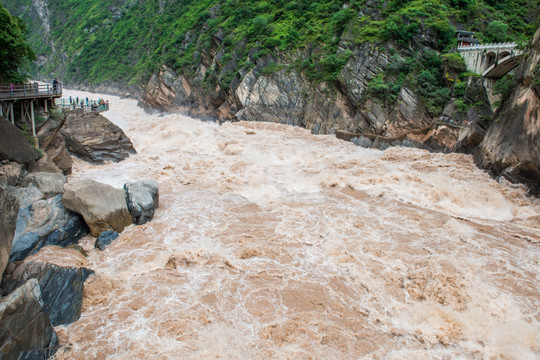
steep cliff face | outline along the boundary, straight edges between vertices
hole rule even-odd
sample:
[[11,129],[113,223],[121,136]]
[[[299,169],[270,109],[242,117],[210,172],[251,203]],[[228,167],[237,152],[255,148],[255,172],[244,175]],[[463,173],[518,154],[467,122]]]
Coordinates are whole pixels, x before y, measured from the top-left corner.
[[501,106],[495,115],[494,122],[489,128],[474,157],[480,165],[493,171],[496,175],[500,175],[513,182],[521,182],[527,184],[532,194],[539,195],[540,191],[540,44],[540,28],[539,28],[530,48],[526,52],[525,61],[518,69],[516,73],[517,82],[512,93]]
[[[368,83],[375,76],[386,69],[390,62],[386,49],[379,50],[367,45],[356,46],[336,81],[313,84],[282,55],[268,56],[258,59],[255,66],[248,70],[240,71],[233,80],[229,89],[224,90],[219,83],[211,86],[202,82],[208,69],[220,66],[221,47],[217,41],[207,54],[206,52],[194,76],[176,75],[174,71],[162,65],[159,74],[153,75],[145,89],[142,101],[148,107],[171,111],[181,111],[191,115],[216,117],[222,120],[268,121],[304,127],[317,134],[334,133],[338,130],[355,132],[368,131],[389,136],[393,136],[404,131],[423,127],[430,123],[431,119],[418,95],[411,90],[405,87],[399,92],[395,106],[389,108],[372,101],[365,101],[365,91]],[[275,70],[268,71],[273,66]]]

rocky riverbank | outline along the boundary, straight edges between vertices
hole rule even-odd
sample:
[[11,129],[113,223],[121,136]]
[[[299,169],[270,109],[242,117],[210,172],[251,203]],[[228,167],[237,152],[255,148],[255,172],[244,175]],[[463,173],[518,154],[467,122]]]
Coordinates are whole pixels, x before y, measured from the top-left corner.
[[121,190],[93,181],[68,182],[66,175],[71,173],[72,155],[98,165],[107,161],[120,161],[136,151],[121,129],[99,114],[89,114],[79,111],[71,111],[62,116],[51,116],[39,127],[38,136],[41,149],[31,147],[21,131],[4,118],[0,118],[2,138],[0,144],[0,282],[0,335],[3,341],[0,351],[0,357],[12,358],[47,359],[58,350],[59,344],[54,327],[74,322],[80,317],[85,280],[95,272],[86,267],[85,252],[78,244],[79,240],[90,233],[96,237],[96,248],[103,249],[127,226],[150,221],[158,204],[159,190],[157,181],[150,180],[128,183]]

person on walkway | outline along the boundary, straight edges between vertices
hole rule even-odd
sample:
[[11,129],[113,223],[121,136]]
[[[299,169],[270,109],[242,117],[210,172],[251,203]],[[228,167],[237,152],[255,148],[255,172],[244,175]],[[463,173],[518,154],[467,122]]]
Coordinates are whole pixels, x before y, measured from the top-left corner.
[[10,88],[11,96],[13,99],[14,93],[14,84],[12,83],[10,83]]
[[53,93],[57,94],[55,93],[57,93],[59,83],[57,78],[55,78],[53,82]]

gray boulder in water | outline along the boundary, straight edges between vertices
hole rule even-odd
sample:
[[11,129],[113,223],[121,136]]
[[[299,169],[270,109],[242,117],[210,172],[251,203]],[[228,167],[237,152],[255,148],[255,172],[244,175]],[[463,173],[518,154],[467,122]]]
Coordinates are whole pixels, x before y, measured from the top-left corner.
[[126,200],[127,206],[132,216],[133,223],[138,224],[143,224],[149,221],[153,218],[155,209],[159,206],[159,185],[157,181],[153,180],[144,180],[142,181],[126,183],[124,187],[126,195]]
[[102,232],[96,240],[95,243],[95,248],[98,248],[99,250],[103,250],[109,245],[116,239],[117,239],[119,235],[117,232],[113,231],[104,231],[106,232]]
[[86,268],[66,267],[62,267],[44,262],[38,261],[25,261],[18,265],[12,273],[5,276],[2,285],[4,292],[9,293],[30,279],[36,279],[39,284],[43,301],[43,309],[48,315],[53,326],[68,324],[78,320],[81,314],[82,300],[84,288],[84,281],[95,272]]
[[91,180],[84,180],[66,184],[64,193],[62,199],[63,204],[69,209],[82,215],[93,236],[97,237],[104,231],[111,231],[121,232],[124,228],[132,223],[130,214],[126,204],[125,193],[123,190],[114,188],[108,185]]
[[60,195],[50,199],[37,201],[27,208],[20,209],[17,220],[17,227],[11,251],[10,261],[17,261],[22,260],[27,256],[36,252],[41,248],[47,245],[56,245],[64,247],[73,243],[77,243],[79,239],[88,234],[88,228],[81,216],[65,208],[62,203]]
[[44,303],[41,294],[38,280],[34,279],[30,279],[21,286],[6,296],[0,299],[0,338],[3,342],[0,346],[0,358],[5,359],[49,359],[57,350],[59,345],[57,335],[51,324],[48,314],[43,308]]

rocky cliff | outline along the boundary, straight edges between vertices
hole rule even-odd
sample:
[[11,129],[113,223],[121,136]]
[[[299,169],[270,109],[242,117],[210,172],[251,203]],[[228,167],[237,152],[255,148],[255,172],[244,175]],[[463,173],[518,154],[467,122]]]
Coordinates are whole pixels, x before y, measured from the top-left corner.
[[496,113],[495,117],[484,138],[475,153],[475,159],[481,166],[491,170],[498,176],[502,176],[512,182],[521,182],[526,184],[534,195],[538,196],[540,192],[540,27],[536,33],[531,45],[526,52],[525,61],[516,71],[516,82],[510,95],[503,103]]

